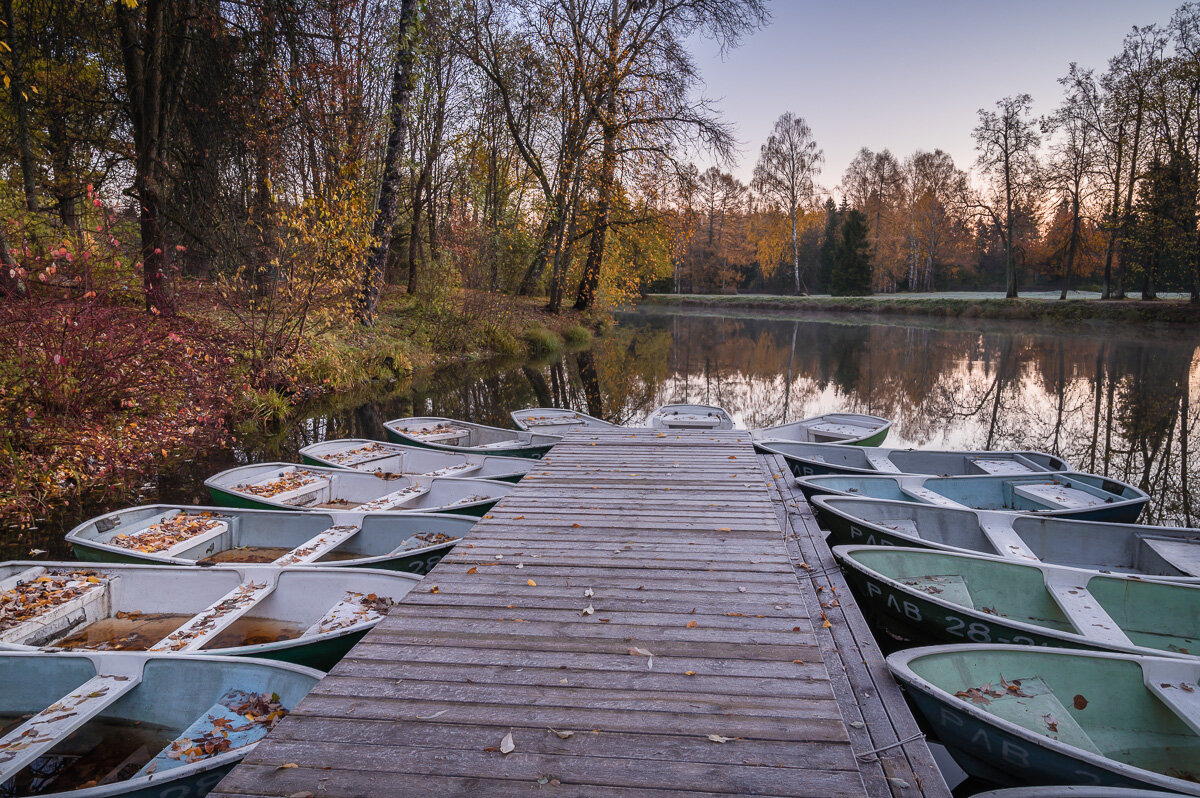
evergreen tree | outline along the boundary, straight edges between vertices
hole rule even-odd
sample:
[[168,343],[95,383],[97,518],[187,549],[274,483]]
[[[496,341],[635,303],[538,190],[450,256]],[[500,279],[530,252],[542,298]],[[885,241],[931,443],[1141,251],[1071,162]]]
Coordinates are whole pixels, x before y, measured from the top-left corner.
[[838,234],[841,217],[838,207],[830,197],[825,204],[826,219],[822,241],[818,254],[817,284],[815,289],[817,292],[828,291],[831,283],[831,275],[834,268],[838,243]]
[[841,237],[837,247],[834,268],[831,276],[830,293],[836,296],[857,296],[871,294],[871,267],[869,255],[868,229],[866,216],[856,208],[845,214],[841,229]]

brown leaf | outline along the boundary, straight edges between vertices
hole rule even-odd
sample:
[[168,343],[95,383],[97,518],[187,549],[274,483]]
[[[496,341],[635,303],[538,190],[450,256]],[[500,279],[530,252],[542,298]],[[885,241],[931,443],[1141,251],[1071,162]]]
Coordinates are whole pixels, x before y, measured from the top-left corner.
[[439,593],[439,589],[437,585],[433,585],[430,589],[431,593],[435,594]]
[[477,567],[473,566],[472,567],[468,569],[466,573],[469,574],[473,574],[477,573]]
[[1088,702],[1086,698],[1080,694],[1076,694],[1073,699],[1073,704],[1076,710],[1084,710],[1088,704]]
[[690,621],[686,624],[686,628],[695,628],[698,626],[698,622],[694,620],[691,621]]
[[298,768],[298,764],[293,762],[289,762],[281,765],[275,768],[276,771],[286,769]]

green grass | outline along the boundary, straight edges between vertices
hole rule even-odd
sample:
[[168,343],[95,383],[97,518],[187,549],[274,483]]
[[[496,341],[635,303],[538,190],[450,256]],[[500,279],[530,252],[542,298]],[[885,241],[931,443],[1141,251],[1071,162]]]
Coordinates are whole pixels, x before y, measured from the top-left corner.
[[558,353],[563,347],[563,339],[556,333],[540,325],[536,325],[526,329],[522,336],[527,348],[528,354],[535,357]]
[[568,348],[573,350],[586,348],[590,346],[593,340],[593,336],[592,332],[582,325],[576,324],[571,324],[562,329],[561,334]]

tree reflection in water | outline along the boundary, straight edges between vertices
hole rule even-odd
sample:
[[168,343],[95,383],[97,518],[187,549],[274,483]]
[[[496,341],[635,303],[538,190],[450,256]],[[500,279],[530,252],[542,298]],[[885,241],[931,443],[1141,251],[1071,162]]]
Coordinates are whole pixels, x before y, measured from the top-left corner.
[[422,376],[407,386],[379,386],[354,396],[331,397],[308,408],[304,419],[267,431],[243,432],[236,448],[203,452],[148,477],[138,496],[91,495],[53,513],[34,531],[0,539],[0,558],[23,557],[31,547],[46,549],[54,556],[69,556],[61,535],[84,518],[134,502],[207,503],[202,479],[222,469],[249,462],[295,459],[299,447],[331,437],[381,438],[383,420],[410,415],[448,416],[508,427],[510,410],[533,405],[571,407],[622,424],[637,424],[657,405],[669,402],[698,402],[726,406],[742,426],[762,427],[832,411],[867,412],[896,420],[887,445],[947,449],[1039,449],[1064,456],[1082,470],[1095,471],[1137,484],[1155,499],[1143,518],[1149,523],[1198,523],[1190,489],[1200,462],[1196,455],[1197,335],[1176,329],[1156,335],[1121,327],[1092,328],[1079,332],[1020,324],[936,324],[928,320],[881,323],[875,318],[803,318],[636,313],[623,315],[618,326],[596,340],[591,349],[540,362],[463,363]]

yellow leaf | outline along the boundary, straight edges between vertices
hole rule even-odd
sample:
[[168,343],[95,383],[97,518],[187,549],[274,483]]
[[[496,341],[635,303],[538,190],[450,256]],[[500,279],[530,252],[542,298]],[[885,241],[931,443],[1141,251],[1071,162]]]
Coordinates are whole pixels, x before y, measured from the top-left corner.
[[430,592],[435,594],[439,593],[439,587],[435,585],[431,587]]
[[530,586],[536,586],[536,582],[532,579],[528,579],[526,583]]
[[298,768],[298,764],[291,762],[278,766],[275,770],[279,770],[288,769]]
[[472,567],[468,569],[467,574],[473,574],[477,573],[477,569],[474,565]]
[[697,675],[695,671],[689,670],[690,671],[685,671],[684,675],[691,676]]
[[698,622],[694,620],[690,621],[686,624],[687,629],[688,628],[695,628],[698,626]]
[[4,75],[3,80],[4,86],[6,89],[9,88],[10,84],[10,79],[8,75]]

